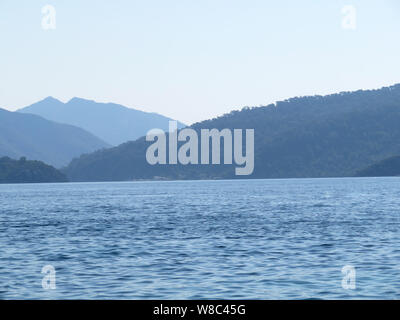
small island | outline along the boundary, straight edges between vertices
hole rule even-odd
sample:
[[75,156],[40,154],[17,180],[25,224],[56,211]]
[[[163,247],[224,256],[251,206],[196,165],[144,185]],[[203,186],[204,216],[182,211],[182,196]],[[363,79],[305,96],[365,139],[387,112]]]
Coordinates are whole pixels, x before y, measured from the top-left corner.
[[15,160],[8,157],[2,157],[0,160],[0,183],[29,183],[64,182],[68,181],[65,175],[53,167],[44,163],[40,161],[31,160],[27,160],[25,157],[21,157],[19,160]]

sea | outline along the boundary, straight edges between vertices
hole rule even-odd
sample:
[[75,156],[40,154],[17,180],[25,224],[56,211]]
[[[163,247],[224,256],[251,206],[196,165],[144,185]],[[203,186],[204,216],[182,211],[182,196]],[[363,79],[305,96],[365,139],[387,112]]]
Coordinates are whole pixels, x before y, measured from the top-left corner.
[[400,299],[400,178],[333,178],[321,179],[179,181],[148,181],[89,183],[29,184],[0,184],[0,299]]

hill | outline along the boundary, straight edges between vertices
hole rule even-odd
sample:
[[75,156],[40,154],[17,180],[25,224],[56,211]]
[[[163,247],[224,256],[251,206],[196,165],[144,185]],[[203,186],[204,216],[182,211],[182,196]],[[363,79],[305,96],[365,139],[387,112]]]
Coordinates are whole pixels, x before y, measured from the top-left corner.
[[[297,97],[263,107],[247,108],[224,115],[220,117],[195,124],[191,127],[198,131],[203,128],[255,129],[255,165],[253,174],[243,178],[285,178],[353,176],[355,172],[383,159],[400,154],[400,84],[376,90],[361,90],[354,92],[345,92],[324,96]],[[74,159],[65,171],[71,180],[82,181],[98,181],[163,178],[174,179],[205,179],[238,178],[234,172],[235,165],[149,165],[145,158],[146,148],[153,142],[147,142],[143,138],[127,143],[117,147],[97,152]]]
[[20,160],[14,160],[7,157],[2,157],[0,160],[0,183],[31,183],[54,182],[66,182],[67,180],[64,174],[60,172],[53,167],[39,161],[29,161],[24,158],[20,158]]
[[85,153],[91,152],[110,146],[90,133],[80,128],[69,125],[56,123],[35,115],[11,112],[0,108],[0,156],[8,156],[12,158],[26,157],[30,159],[40,160],[56,167],[66,166],[73,158]]
[[[145,135],[150,129],[157,128],[167,130],[170,118],[154,113],[150,113],[137,110],[113,103],[99,103],[94,101],[78,98],[74,98],[65,103],[51,97],[47,98],[17,111],[24,113],[35,114],[52,121],[73,125],[85,129],[109,144],[115,146],[128,141],[135,140],[140,137]],[[186,125],[178,123],[180,128]]]
[[394,156],[396,157],[391,157],[387,159],[385,159],[366,168],[357,172],[356,176],[361,177],[372,177],[395,176],[400,176],[400,156]]

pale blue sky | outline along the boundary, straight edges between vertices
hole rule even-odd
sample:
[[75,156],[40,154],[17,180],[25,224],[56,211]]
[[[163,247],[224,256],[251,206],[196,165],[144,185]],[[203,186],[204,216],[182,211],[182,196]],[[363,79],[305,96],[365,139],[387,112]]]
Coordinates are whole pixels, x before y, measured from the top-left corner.
[[[106,102],[114,102],[147,111],[156,112],[190,123],[219,115],[244,106],[266,105],[277,100],[301,95],[322,94],[365,88],[376,88],[400,82],[400,3],[396,0],[303,0],[270,1],[200,0],[92,1],[58,0],[36,1],[0,0],[0,107],[12,110],[35,102],[47,96],[53,96],[65,102],[75,96]],[[357,8],[357,30],[343,30],[341,8],[349,4]],[[44,31],[41,26],[42,6],[52,4],[56,10],[56,29]]]

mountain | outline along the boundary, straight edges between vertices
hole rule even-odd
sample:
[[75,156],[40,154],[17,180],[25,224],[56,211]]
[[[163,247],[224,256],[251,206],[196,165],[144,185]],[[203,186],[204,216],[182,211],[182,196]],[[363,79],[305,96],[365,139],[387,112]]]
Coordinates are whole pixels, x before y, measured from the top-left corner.
[[[98,103],[94,101],[78,98],[74,98],[65,103],[51,97],[45,99],[22,109],[18,112],[35,114],[50,120],[62,123],[74,125],[82,128],[88,131],[110,144],[115,146],[128,141],[135,140],[140,137],[145,135],[150,129],[159,128],[164,130],[168,130],[168,121],[173,119],[154,113],[150,113],[136,110],[112,103]],[[178,127],[181,128],[185,126],[183,123],[178,123]]]
[[77,181],[101,181],[164,178],[171,179],[209,179],[232,178],[286,178],[354,176],[356,171],[388,157],[400,154],[400,84],[376,90],[345,92],[324,96],[297,97],[263,107],[247,108],[224,115],[220,117],[195,124],[191,127],[198,131],[203,128],[255,129],[255,157],[254,172],[249,176],[235,176],[235,165],[148,165],[145,156],[147,147],[154,142],[146,142],[144,138],[112,148],[85,155],[73,160],[65,171],[69,179]]
[[88,153],[110,146],[90,133],[80,128],[74,126],[53,122],[36,115],[26,114],[0,109],[0,156],[8,156],[12,158],[26,157],[30,159],[40,160],[57,167],[65,166],[74,158],[84,153]]
[[372,177],[395,176],[400,176],[400,156],[396,156],[385,159],[366,168],[357,172],[355,176],[362,177]]
[[0,160],[0,183],[33,183],[56,182],[66,182],[67,180],[64,174],[60,172],[53,167],[46,164],[40,161],[35,161],[27,160],[23,157],[18,160],[14,160],[7,157],[2,157]]

